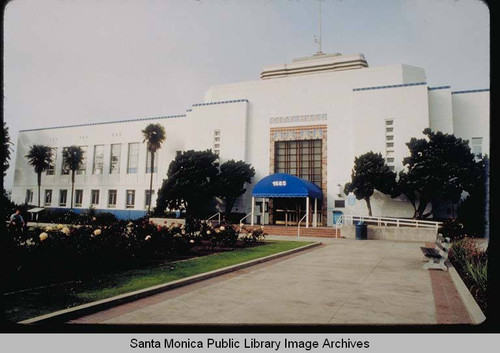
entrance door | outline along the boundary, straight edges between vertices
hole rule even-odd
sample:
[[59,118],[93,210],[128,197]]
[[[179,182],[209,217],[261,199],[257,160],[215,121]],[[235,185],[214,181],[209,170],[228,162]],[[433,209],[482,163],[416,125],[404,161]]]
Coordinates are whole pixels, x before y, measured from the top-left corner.
[[304,198],[273,198],[273,219],[275,225],[296,226],[298,222],[302,217],[305,213],[305,203]]

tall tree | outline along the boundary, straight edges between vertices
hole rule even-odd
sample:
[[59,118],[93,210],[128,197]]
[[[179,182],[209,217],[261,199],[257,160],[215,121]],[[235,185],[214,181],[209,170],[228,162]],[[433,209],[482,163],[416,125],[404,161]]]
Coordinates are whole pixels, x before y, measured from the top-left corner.
[[2,159],[3,163],[3,176],[5,177],[7,169],[8,169],[10,165],[9,162],[13,144],[11,141],[9,134],[8,128],[5,122],[3,124],[3,137],[2,135],[3,141]]
[[220,172],[216,179],[217,196],[221,197],[224,201],[225,205],[225,214],[227,219],[238,197],[245,193],[246,189],[244,187],[244,183],[250,183],[255,173],[255,169],[249,164],[239,161],[230,160],[220,165]]
[[28,164],[34,167],[35,173],[37,174],[38,196],[38,206],[39,208],[41,203],[40,200],[41,178],[43,172],[48,169],[52,160],[52,150],[50,147],[43,145],[32,145],[29,150],[27,155],[24,157],[28,159]]
[[366,202],[369,214],[369,216],[372,216],[372,211],[370,199],[376,189],[377,190],[386,194],[392,194],[396,181],[396,174],[390,170],[381,154],[371,151],[355,158],[354,165],[351,176],[351,182],[347,183],[344,188],[344,192],[347,194],[353,192],[358,200],[362,199]]
[[71,209],[73,209],[73,196],[74,192],[75,174],[81,165],[83,160],[83,150],[77,146],[73,145],[63,149],[63,162],[68,168],[71,172],[71,181],[72,185],[71,194]]
[[161,145],[165,139],[165,131],[163,127],[159,124],[150,124],[142,131],[144,138],[143,142],[147,142],[147,148],[150,153],[150,184],[149,191],[148,214],[150,211],[152,199],[152,187],[154,168],[154,159],[156,151],[161,148]]
[[414,208],[414,218],[419,219],[426,218],[432,214],[432,210],[426,212],[427,206],[433,201],[449,201],[456,205],[459,201],[463,191],[470,191],[480,178],[481,169],[475,160],[475,156],[471,151],[467,140],[463,140],[452,135],[439,132],[433,132],[429,127],[422,132],[427,137],[421,139],[413,138],[406,144],[410,151],[410,156],[402,159],[406,170],[400,172],[397,188],[393,196],[402,193],[407,197]]
[[167,175],[167,179],[164,180],[161,188],[158,193],[157,204],[157,210],[162,211],[167,208],[174,209],[185,208],[188,215],[196,217],[200,217],[205,215],[206,208],[210,201],[215,195],[215,191],[213,186],[213,182],[218,173],[217,162],[218,156],[209,150],[205,151],[199,151],[189,150],[177,155],[175,159],[170,163]]

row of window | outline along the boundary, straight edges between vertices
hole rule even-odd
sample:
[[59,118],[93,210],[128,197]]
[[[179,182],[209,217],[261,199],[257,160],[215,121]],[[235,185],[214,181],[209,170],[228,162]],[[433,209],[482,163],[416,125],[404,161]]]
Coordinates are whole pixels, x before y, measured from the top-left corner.
[[[128,208],[135,208],[135,198],[136,190],[126,190],[125,207]],[[107,197],[107,208],[116,208],[117,202],[117,190],[108,190]],[[54,206],[57,205],[61,207],[69,206],[68,197],[68,189],[61,189],[59,192],[59,200]],[[74,207],[82,207],[83,203],[84,191],[76,188],[74,196]],[[100,190],[91,190],[90,195],[90,206],[99,206],[100,202]],[[44,206],[53,206],[53,189],[46,189],[44,196]],[[31,188],[26,191],[26,203],[31,204],[33,203],[33,196],[34,192]],[[145,202],[144,207],[148,206],[151,199],[151,195],[154,195],[154,189],[151,194],[149,190],[145,190]]]
[[310,181],[321,187],[322,175],[322,140],[298,140],[296,141],[279,141],[275,142],[275,172],[291,174]]
[[389,119],[385,120],[385,129],[386,151],[386,163],[389,167],[392,170],[396,169],[394,164],[395,162],[394,151],[394,120],[392,119]]
[[[128,143],[127,160],[127,174],[134,174],[138,172],[139,158],[140,143]],[[122,151],[122,144],[111,144],[109,160],[109,174],[120,174],[120,167]],[[104,173],[104,145],[93,145],[93,153],[92,174],[99,175]],[[79,175],[85,175],[87,171],[87,162],[88,146],[79,146],[83,152],[82,162],[79,169],[75,173]],[[52,148],[52,161],[47,170],[47,175],[55,175],[58,148]],[[146,148],[146,173],[151,173],[151,157],[150,153]],[[61,175],[68,175],[70,171],[69,167],[66,163],[62,163]],[[153,172],[157,173],[158,157],[158,153],[155,153],[154,158],[154,162],[155,166]],[[63,147],[64,152],[68,147]]]

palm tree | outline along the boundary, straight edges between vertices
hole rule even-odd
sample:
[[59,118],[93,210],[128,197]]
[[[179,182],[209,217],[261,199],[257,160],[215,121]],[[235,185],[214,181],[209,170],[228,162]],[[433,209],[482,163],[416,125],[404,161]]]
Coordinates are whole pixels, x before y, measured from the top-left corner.
[[28,154],[24,157],[28,159],[28,164],[34,167],[35,173],[37,174],[38,196],[38,207],[40,207],[40,199],[41,177],[42,173],[49,168],[50,164],[52,161],[52,148],[44,145],[32,145],[28,152]]
[[83,157],[83,151],[80,147],[73,145],[63,149],[63,164],[65,164],[71,172],[71,180],[72,184],[71,195],[71,209],[73,209],[73,195],[74,191],[75,173],[78,170],[82,163]]
[[162,144],[166,137],[164,128],[159,124],[150,124],[142,131],[144,138],[143,142],[147,142],[147,148],[150,153],[151,158],[150,167],[151,165],[150,172],[151,172],[150,179],[149,195],[148,210],[148,214],[150,211],[152,199],[152,187],[154,167],[154,156],[157,150],[161,148],[161,144]]

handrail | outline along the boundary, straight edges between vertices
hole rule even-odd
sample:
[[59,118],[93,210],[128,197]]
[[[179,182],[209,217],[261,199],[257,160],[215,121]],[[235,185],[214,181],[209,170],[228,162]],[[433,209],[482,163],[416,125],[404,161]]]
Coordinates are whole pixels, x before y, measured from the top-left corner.
[[339,226],[340,224],[342,227],[343,223],[343,215],[340,215],[335,223],[335,227],[336,233],[337,234]]
[[307,215],[307,211],[306,213],[298,222],[298,231],[297,236],[300,237],[300,224],[304,219]]
[[206,219],[205,221],[207,222],[213,218],[218,215],[218,222],[220,225],[221,221],[221,212],[219,212]]
[[241,219],[240,218],[239,225],[239,232],[241,232],[242,225],[243,225],[242,221],[248,217],[254,214],[253,213],[252,211],[251,213],[250,213],[246,215]]
[[418,220],[387,217],[360,216],[357,215],[343,215],[345,220],[351,220],[351,226],[353,222],[357,220],[367,222],[376,222],[378,226],[382,226],[382,222],[386,227],[388,224],[392,224],[399,228],[401,226],[407,226],[419,228],[433,228],[438,229],[442,226],[443,222],[432,221]]

